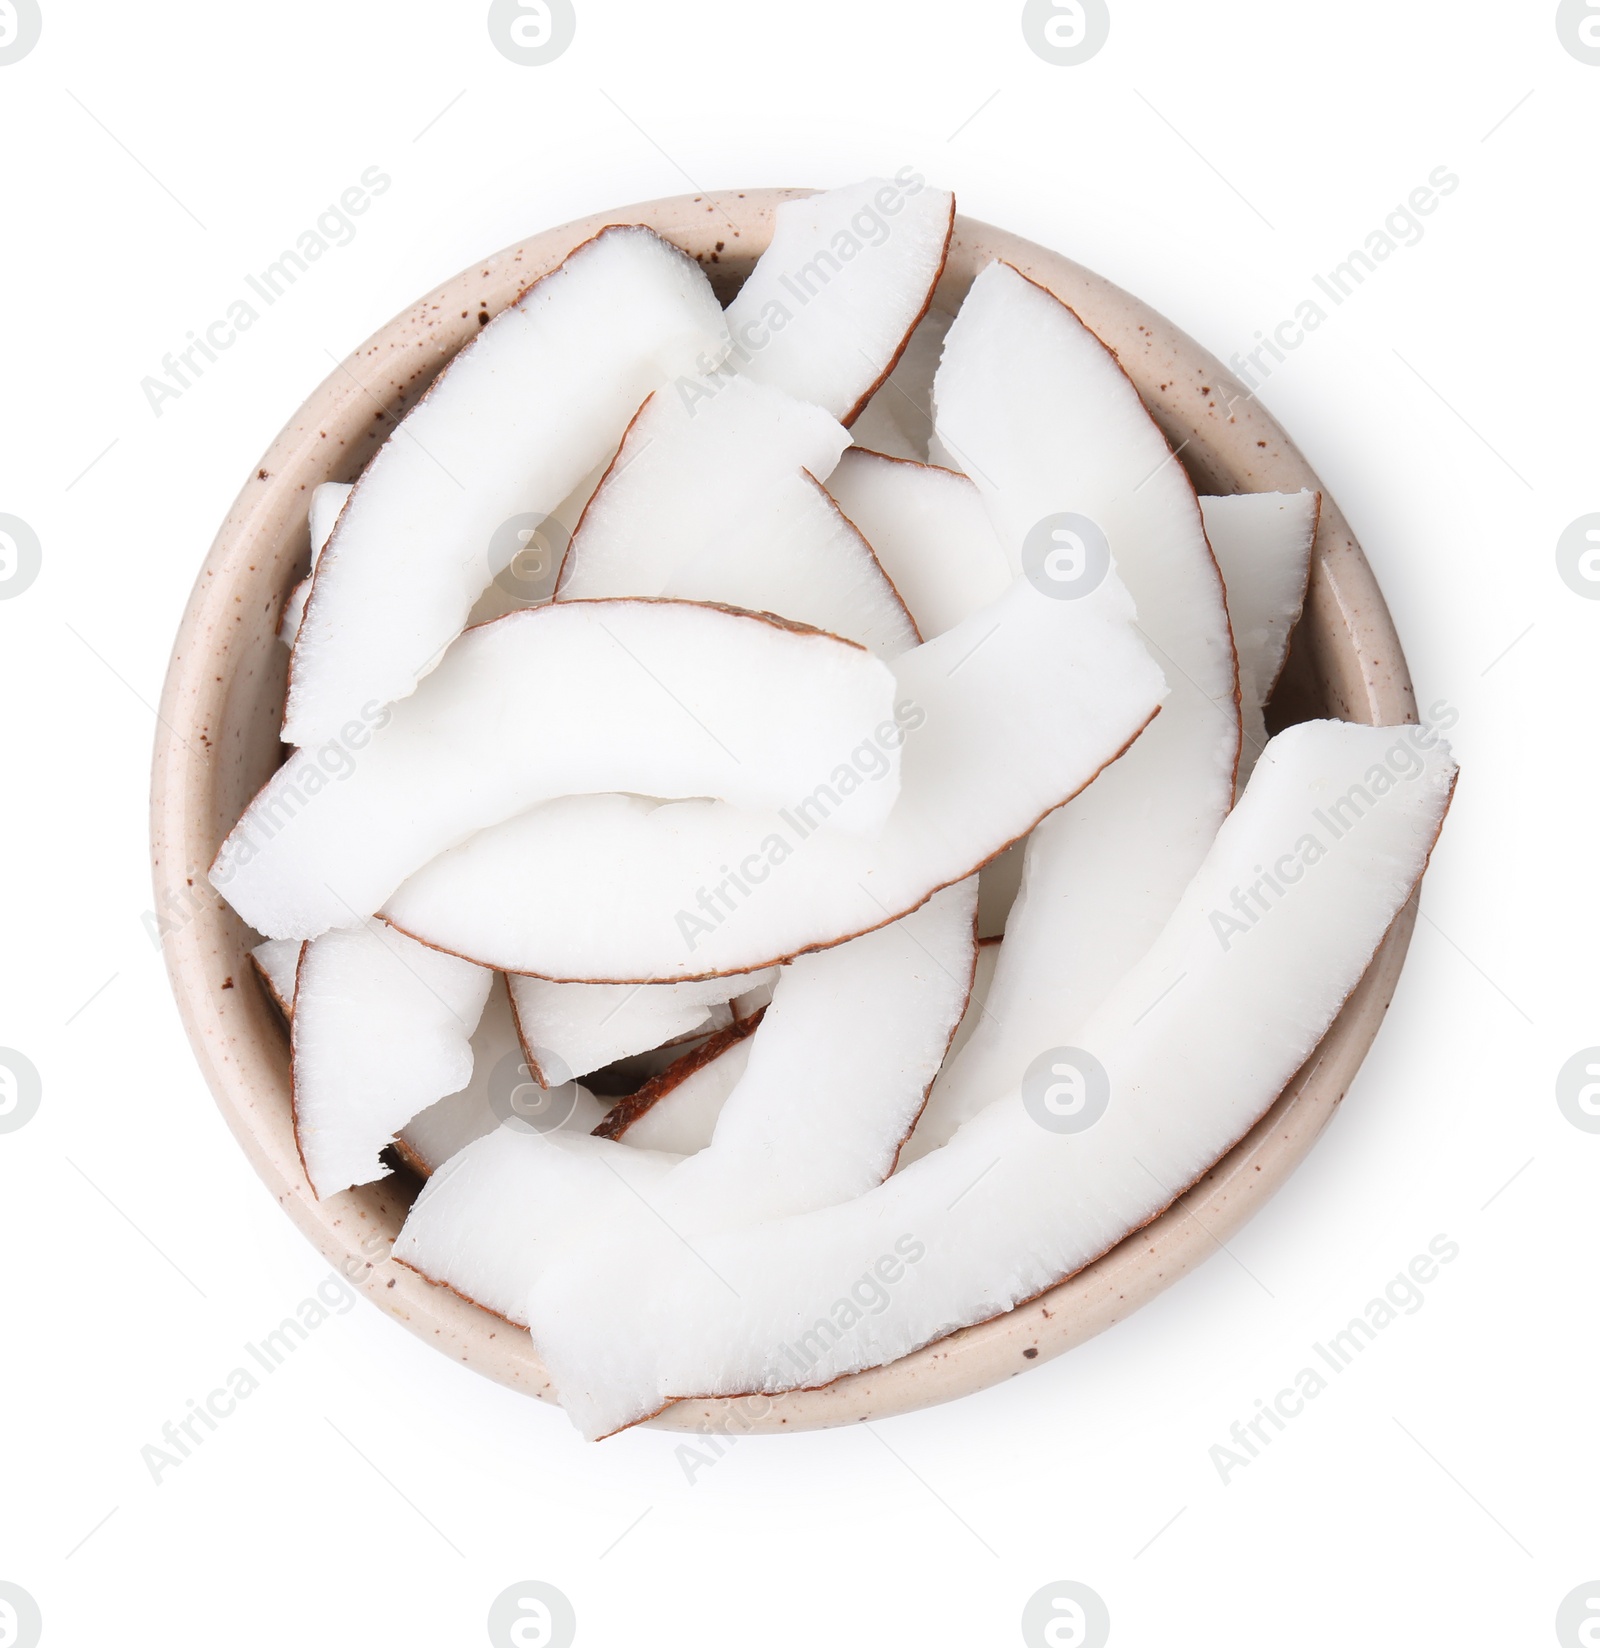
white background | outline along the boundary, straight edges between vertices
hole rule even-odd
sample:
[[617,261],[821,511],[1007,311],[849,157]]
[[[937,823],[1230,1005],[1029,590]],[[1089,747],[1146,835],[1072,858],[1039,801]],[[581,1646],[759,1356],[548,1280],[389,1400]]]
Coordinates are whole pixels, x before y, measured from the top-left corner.
[[[1544,1643],[1570,1590],[1600,1577],[1594,1244],[1600,1137],[1569,1125],[1555,1103],[1556,1071],[1600,1035],[1594,946],[1595,668],[1600,610],[1557,577],[1556,538],[1600,501],[1596,456],[1596,68],[1562,50],[1551,4],[1114,0],[1111,43],[1085,67],[1049,67],[1026,48],[1016,4],[580,0],[577,43],[551,67],[516,68],[491,47],[483,4],[47,0],[41,45],[0,74],[1,509],[31,523],[45,550],[38,582],[0,607],[4,766],[0,1043],[27,1053],[44,1077],[38,1116],[0,1141],[0,1574],[39,1601],[47,1644],[482,1643],[490,1601],[524,1578],[557,1584],[577,1608],[579,1643],[1018,1643],[1024,1601],[1059,1578],[1091,1585],[1108,1603],[1114,1644]],[[139,1452],[318,1284],[327,1268],[275,1207],[224,1128],[193,1062],[147,931],[146,792],[153,712],[182,603],[229,501],[295,406],[370,330],[483,252],[602,207],[702,187],[839,183],[910,164],[957,192],[962,210],[1063,250],[1140,294],[1225,358],[1279,320],[1441,164],[1462,186],[1262,390],[1349,515],[1387,591],[1424,704],[1449,700],[1464,774],[1390,1020],[1334,1125],[1283,1194],[1202,1270],[1094,1344],[960,1404],[839,1433],[746,1440],[690,1482],[668,1432],[583,1445],[561,1415],[459,1370],[364,1303],[327,1324],[184,1465],[154,1485]],[[201,382],[154,417],[139,386],[372,164],[394,188]],[[1224,1485],[1208,1453],[1440,1232],[1461,1256],[1262,1456]]]

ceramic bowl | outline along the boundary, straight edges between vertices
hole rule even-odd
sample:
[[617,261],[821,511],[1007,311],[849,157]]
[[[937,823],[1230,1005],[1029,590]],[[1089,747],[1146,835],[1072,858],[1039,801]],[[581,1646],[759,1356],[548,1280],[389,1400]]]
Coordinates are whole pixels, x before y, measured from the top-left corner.
[[[274,635],[282,601],[308,564],[308,499],[318,482],[353,480],[403,414],[483,321],[608,223],[645,223],[698,258],[726,300],[769,241],[775,205],[800,191],[751,190],[653,201],[544,232],[472,266],[381,328],[313,392],[248,477],[207,558],[182,621],[164,691],[154,763],[152,856],[171,984],[199,1063],[235,1136],[274,1196],[311,1241],[382,1309],[450,1357],[512,1388],[555,1399],[528,1336],[387,1257],[417,1184],[402,1175],[319,1202],[305,1179],[291,1126],[289,1049],[284,1026],[247,961],[255,938],[209,888],[204,871],[245,804],[278,764],[287,654]],[[1216,1251],[1287,1178],[1331,1117],[1377,1031],[1401,968],[1415,912],[1406,908],[1317,1052],[1255,1129],[1166,1213],[1041,1298],[877,1370],[776,1399],[691,1400],[667,1410],[654,1423],[688,1430],[794,1431],[876,1418],[948,1400],[1041,1364],[1122,1319]],[[1114,349],[1202,494],[1319,488],[1325,497],[1308,601],[1271,717],[1275,726],[1319,715],[1387,725],[1416,719],[1401,647],[1370,569],[1336,506],[1286,434],[1210,354],[1147,306],[1063,256],[962,217],[936,304],[954,312],[976,272],[999,256],[1062,298]]]

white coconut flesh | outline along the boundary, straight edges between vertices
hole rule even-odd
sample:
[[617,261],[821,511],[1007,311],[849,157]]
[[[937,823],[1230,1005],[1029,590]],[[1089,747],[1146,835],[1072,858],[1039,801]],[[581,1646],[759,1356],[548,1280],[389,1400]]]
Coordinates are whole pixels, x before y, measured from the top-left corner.
[[1048,1290],[1161,1213],[1252,1128],[1310,1057],[1423,872],[1455,779],[1448,749],[1426,730],[1308,722],[1265,745],[1264,714],[1304,603],[1320,505],[1314,493],[1201,499],[1112,353],[1053,295],[1003,263],[981,271],[954,317],[931,306],[951,240],[954,200],[908,172],[782,204],[768,249],[725,314],[694,261],[643,227],[613,227],[579,248],[470,341],[351,487],[328,482],[310,496],[311,576],[285,599],[279,632],[293,648],[283,738],[298,745],[219,850],[212,880],[263,938],[251,960],[290,1022],[295,1132],[316,1195],[373,1181],[397,1156],[426,1179],[395,1255],[531,1333],[560,1397],[587,1437],[628,1427],[678,1399],[813,1387],[890,1361]]
[[1455,769],[1444,746],[1423,730],[1317,722],[1277,737],[1156,943],[1085,1024],[1079,1049],[1039,1049],[1045,1063],[1014,1081],[946,1146],[848,1203],[681,1244],[600,1241],[549,1266],[524,1304],[536,1345],[569,1414],[584,1434],[595,1438],[650,1416],[673,1398],[811,1387],[895,1359],[956,1329],[998,1315],[1072,1274],[1166,1207],[1251,1128],[1314,1050],[1422,873],[1448,803]]
[[843,453],[827,483],[830,494],[865,538],[926,637],[938,636],[1002,595],[1013,579],[1012,569],[976,488],[967,476],[926,464],[903,461],[855,446]]
[[916,626],[869,546],[833,506],[817,482],[831,473],[850,436],[823,410],[744,377],[719,382],[684,383],[655,393],[639,411],[610,470],[585,511],[561,572],[558,600],[649,594],[718,602],[780,614],[855,640],[884,657],[906,651],[919,641]]
[[1233,801],[1240,734],[1235,656],[1223,586],[1192,485],[1113,354],[1057,299],[1004,264],[993,264],[980,274],[949,334],[935,388],[936,426],[970,473],[1009,555],[1072,606],[1078,589],[1115,568],[1135,600],[1137,629],[1165,671],[1171,691],[1156,722],[1125,758],[1032,834],[983,1020],[941,1075],[908,1158],[936,1145],[992,1098],[1064,1022],[1081,1021],[1151,943],[1196,869]]
[[[414,1269],[501,1313],[522,1321],[521,1299],[558,1254],[627,1228],[640,1243],[690,1244],[706,1233],[846,1201],[879,1183],[891,1170],[968,1002],[976,955],[976,885],[970,881],[943,891],[903,921],[783,968],[761,1024],[751,1036],[744,1072],[723,1103],[708,1147],[682,1160],[605,1137],[579,1139],[505,1127],[475,1142],[430,1180],[403,1227],[395,1253]],[[503,1225],[475,1218],[476,1204],[489,1195],[513,1197],[521,1209],[512,1240]]]
[[291,1038],[296,1138],[307,1175],[319,1198],[374,1180],[389,1172],[378,1158],[406,1123],[437,1100],[465,1089],[473,1075],[472,1038],[488,996],[493,975],[457,958],[427,949],[373,920],[354,928],[330,932],[305,946],[298,967]]
[[785,202],[776,208],[772,240],[726,313],[733,344],[728,369],[821,407],[848,426],[893,368],[926,310],[945,263],[954,222],[954,196],[914,181],[876,179]]
[[325,482],[313,489],[309,509],[309,531],[311,551],[311,572],[296,584],[285,601],[278,629],[279,639],[292,648],[296,639],[318,560],[332,533],[340,513],[354,486],[347,483]]
[[772,982],[776,975],[771,969],[756,974],[679,984],[643,985],[557,983],[523,975],[510,976],[510,990],[523,1044],[542,1078],[556,1083],[584,1075],[625,1057],[665,1046],[702,1031],[720,1029],[731,1021],[729,1006],[735,996]]
[[284,740],[302,746],[332,739],[364,710],[407,697],[463,627],[477,598],[493,576],[490,558],[498,534],[517,516],[550,512],[613,450],[642,399],[661,384],[727,352],[726,324],[705,276],[693,259],[641,226],[607,228],[533,285],[462,350],[395,429],[361,476],[320,559],[292,658]]
[[[887,667],[850,642],[762,617],[687,602],[569,602],[515,613],[467,633],[417,693],[396,706],[355,752],[340,744],[298,752],[266,783],[220,851],[211,878],[247,923],[272,937],[309,937],[373,913],[407,876],[468,836],[552,797],[616,791],[653,795],[717,796],[745,807],[778,807],[807,794],[893,714],[897,683]],[[884,777],[840,802],[828,831],[877,829],[897,794],[899,751],[883,753]]]
[[[700,799],[661,805],[635,795],[564,799],[482,832],[412,877],[384,906],[389,920],[425,941],[507,971],[594,982],[659,982],[749,971],[858,935],[914,909],[938,888],[963,880],[1087,784],[1140,734],[1164,696],[1163,678],[1131,623],[1130,603],[1118,580],[1108,576],[1093,593],[1077,601],[1055,601],[1020,579],[999,601],[892,663],[897,714],[842,757],[825,782],[796,787],[785,805],[759,813]],[[900,794],[883,828],[871,839],[829,826],[836,812],[881,787],[889,748],[900,757]]]
[[1320,510],[1320,495],[1309,490],[1294,494],[1263,493],[1201,499],[1206,530],[1226,587],[1229,614],[1238,655],[1243,739],[1238,783],[1242,787],[1267,740],[1263,710],[1284,667],[1291,635],[1304,606]]
[[914,331],[896,367],[850,427],[854,446],[910,461],[928,462],[932,435],[932,389],[945,337],[955,317],[940,309],[931,307]]

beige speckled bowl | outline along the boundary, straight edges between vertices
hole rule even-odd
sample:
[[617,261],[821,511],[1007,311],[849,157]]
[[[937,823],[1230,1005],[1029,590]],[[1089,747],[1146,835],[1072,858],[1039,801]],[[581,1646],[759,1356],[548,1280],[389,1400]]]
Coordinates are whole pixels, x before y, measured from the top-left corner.
[[[308,499],[316,483],[353,480],[401,415],[480,324],[607,223],[645,223],[702,259],[725,299],[769,240],[773,208],[791,191],[748,191],[723,194],[717,209],[701,196],[656,201],[539,234],[466,270],[381,329],[311,395],[248,479],[201,571],[176,642],[162,705],[153,774],[153,870],[173,990],[198,1058],[224,1115],[267,1186],[308,1237],[391,1315],[446,1354],[507,1385],[549,1399],[552,1389],[527,1336],[386,1257],[415,1187],[397,1178],[317,1202],[304,1176],[292,1133],[287,1035],[246,960],[254,937],[210,890],[203,875],[224,835],[277,763],[287,655],[273,634],[282,598],[306,568]],[[925,1407],[989,1385],[1073,1347],[1124,1317],[1210,1255],[1282,1184],[1325,1126],[1375,1036],[1401,968],[1415,914],[1407,907],[1317,1053],[1259,1125],[1176,1205],[1089,1267],[1033,1302],[876,1371],[777,1399],[680,1402],[655,1423],[688,1430],[797,1431]],[[1319,488],[1317,477],[1277,425],[1207,352],[1143,304],[1060,255],[961,217],[938,304],[953,311],[979,268],[1001,256],[1063,298],[1115,349],[1202,493]],[[1276,705],[1278,724],[1320,714],[1389,725],[1416,718],[1407,669],[1380,590],[1337,508],[1325,501],[1308,603]]]

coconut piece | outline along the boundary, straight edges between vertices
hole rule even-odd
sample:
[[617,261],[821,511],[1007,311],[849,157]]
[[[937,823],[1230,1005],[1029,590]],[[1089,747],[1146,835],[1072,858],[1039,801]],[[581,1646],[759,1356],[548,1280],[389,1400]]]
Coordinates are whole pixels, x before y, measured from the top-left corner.
[[311,571],[296,584],[285,601],[278,629],[279,639],[292,648],[302,619],[317,564],[353,486],[347,483],[325,482],[313,489],[309,509],[309,531],[311,550]]
[[[569,602],[515,613],[465,635],[420,691],[393,709],[356,755],[340,744],[299,752],[264,786],[218,854],[211,880],[249,924],[270,937],[308,937],[374,912],[409,874],[466,837],[549,798],[607,791],[721,797],[742,806],[775,807],[806,794],[892,715],[895,683],[887,668],[854,644],[764,617],[675,601]],[[879,827],[897,793],[898,752],[880,753],[884,779],[844,799],[829,823],[838,830]],[[488,896],[503,904],[510,886]]]
[[1165,670],[1172,690],[1158,720],[1127,757],[1032,834],[983,1020],[940,1077],[907,1159],[935,1146],[1000,1093],[1063,1021],[1080,1023],[1153,941],[1205,854],[1232,802],[1240,736],[1236,661],[1221,577],[1207,541],[1194,489],[1115,357],[1060,301],[1004,264],[992,264],[978,277],[946,342],[936,389],[937,426],[970,471],[1009,553],[1047,583],[1063,572],[1090,581],[1114,564],[1136,603],[1138,629]]
[[[1130,604],[1118,580],[1109,576],[1092,594],[1074,602],[1049,599],[1024,580],[957,628],[893,661],[897,720],[883,723],[820,784],[794,788],[786,805],[763,814],[699,799],[660,805],[636,795],[571,797],[480,834],[426,866],[389,900],[384,914],[414,937],[505,970],[596,982],[661,982],[753,971],[812,949],[836,944],[901,916],[939,888],[963,880],[1084,786],[1136,738],[1163,696],[1162,677],[1130,623]],[[900,800],[874,839],[825,827],[840,807],[879,787],[880,755],[903,739]]]
[[296,975],[303,946],[300,940],[267,940],[250,951],[252,962],[273,1000],[286,1019],[292,1019]]
[[883,657],[905,651],[920,638],[904,605],[865,540],[842,516],[815,479],[829,474],[850,437],[827,413],[763,384],[736,378],[659,391],[640,408],[611,469],[587,507],[561,570],[558,600],[636,595],[708,600],[779,614],[861,642]]
[[752,975],[668,985],[610,985],[564,984],[522,975],[510,976],[510,992],[522,1043],[531,1065],[543,1080],[560,1082],[579,1077],[626,1057],[668,1045],[706,1030],[717,1031],[732,1021],[728,1005],[735,995],[774,981],[775,969]]
[[[696,1083],[701,1075],[749,1039],[760,1022],[764,1009],[748,1019],[737,1019],[698,1042],[661,1068],[631,1094],[622,1097],[592,1131],[595,1137],[618,1140],[628,1135],[671,1096]],[[657,1145],[647,1147],[677,1150],[677,1146]],[[725,1092],[731,1089],[731,1083],[717,1083]],[[738,1061],[738,1070],[743,1071],[743,1059]]]
[[693,259],[644,227],[616,225],[575,250],[559,268],[537,281],[461,350],[379,450],[358,481],[321,559],[294,650],[283,738],[300,746],[324,743],[363,713],[409,696],[459,632],[493,572],[490,557],[497,533],[516,516],[553,510],[617,443],[632,413],[654,388],[705,359],[715,364],[727,350],[726,326],[708,281]]
[[739,1021],[669,1067],[632,1096],[619,1102],[594,1131],[595,1136],[628,1142],[632,1146],[687,1156],[708,1147],[723,1106],[748,1066],[752,1033],[761,1020],[759,1012],[753,1019]]
[[597,1437],[650,1416],[672,1399],[812,1387],[893,1360],[961,1327],[994,1317],[1072,1275],[1171,1204],[1253,1126],[1313,1052],[1421,876],[1447,806],[1456,769],[1436,735],[1416,727],[1380,729],[1317,721],[1275,738],[1158,941],[1085,1024],[1076,1047],[1046,1047],[950,1144],[849,1203],[680,1244],[603,1238],[548,1267],[526,1302],[536,1345],[569,1414],[585,1436]]
[[605,1106],[577,1081],[547,1091],[527,1068],[518,1038],[505,978],[501,975],[492,986],[479,1024],[471,1039],[473,1062],[472,1078],[466,1088],[435,1103],[411,1119],[396,1137],[396,1154],[425,1179],[467,1145],[508,1121],[532,1114],[541,1117],[545,1130],[587,1133],[605,1116]]
[[902,356],[889,377],[875,393],[851,428],[854,445],[893,457],[919,462],[929,461],[932,432],[932,389],[944,342],[954,316],[931,306],[913,333]]
[[920,176],[902,174],[893,182],[878,178],[783,203],[775,209],[772,240],[726,313],[733,346],[729,369],[826,409],[847,427],[895,367],[915,327],[927,310],[946,259],[954,221],[954,195],[926,188]]
[[[424,1189],[402,1229],[395,1253],[422,1273],[518,1321],[529,1287],[561,1251],[597,1242],[603,1231],[629,1230],[636,1242],[687,1244],[706,1232],[841,1201],[880,1181],[892,1167],[967,1002],[974,964],[976,886],[970,881],[942,892],[902,922],[784,968],[757,1031],[743,1076],[727,1097],[708,1148],[682,1161],[605,1138],[540,1137],[502,1129],[468,1147]],[[515,1215],[500,1207],[485,1215],[488,1197],[515,1203]]]
[[1206,531],[1224,581],[1230,618],[1239,659],[1240,701],[1244,737],[1237,788],[1242,788],[1267,739],[1263,710],[1284,667],[1291,633],[1303,609],[1321,506],[1320,494],[1304,490],[1297,494],[1264,493],[1200,499]]
[[843,453],[828,482],[828,490],[847,518],[861,531],[925,636],[940,635],[1001,595],[1012,581],[1012,570],[976,487],[967,476],[926,464],[906,462],[857,447]]
[[409,1120],[441,1098],[465,1088],[474,1072],[469,1040],[476,1028],[492,983],[491,974],[457,958],[433,952],[373,920],[358,927],[330,932],[305,947],[298,968],[291,1035],[295,1132],[307,1175],[319,1199],[388,1174],[378,1155]]

